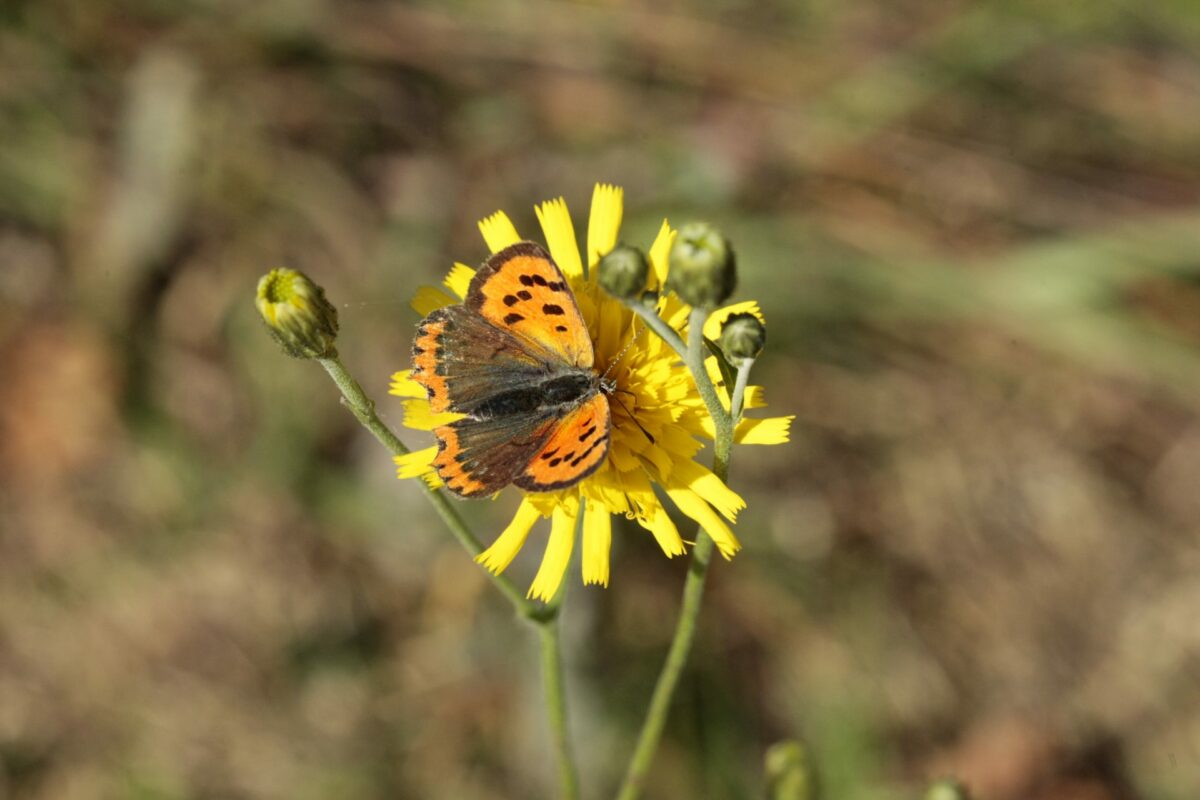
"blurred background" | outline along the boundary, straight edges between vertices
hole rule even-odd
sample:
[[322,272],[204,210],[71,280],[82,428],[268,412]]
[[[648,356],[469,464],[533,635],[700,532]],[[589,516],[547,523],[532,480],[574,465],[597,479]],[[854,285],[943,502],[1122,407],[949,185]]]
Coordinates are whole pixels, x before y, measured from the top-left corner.
[[[277,264],[302,268],[324,284],[342,314],[339,350],[394,425],[402,418],[387,378],[408,363],[415,288],[486,255],[475,220],[504,207],[526,235],[537,232],[532,204],[563,194],[582,226],[594,181],[625,186],[626,240],[647,245],[661,220],[708,219],[726,230],[740,253],[741,298],[759,298],[770,324],[768,349],[755,371],[775,414],[797,414],[791,445],[736,451],[731,485],[750,501],[737,526],[746,549],[713,572],[699,639],[648,788],[649,798],[759,798],[763,750],[785,736],[806,741],[827,798],[913,798],[937,775],[958,774],[984,799],[1196,798],[1200,777],[1200,10],[1195,1],[1058,3],[945,0],[630,2],[109,1],[7,0],[0,16],[0,798],[542,798],[554,793],[533,640],[378,446],[343,409],[319,367],[283,357],[261,329],[251,302],[257,276]],[[590,799],[614,790],[671,633],[686,563],[666,560],[645,532],[619,529],[609,590],[571,586],[565,618],[574,731]],[[462,506],[486,540],[500,530],[516,499]],[[527,585],[545,529],[510,572]]]

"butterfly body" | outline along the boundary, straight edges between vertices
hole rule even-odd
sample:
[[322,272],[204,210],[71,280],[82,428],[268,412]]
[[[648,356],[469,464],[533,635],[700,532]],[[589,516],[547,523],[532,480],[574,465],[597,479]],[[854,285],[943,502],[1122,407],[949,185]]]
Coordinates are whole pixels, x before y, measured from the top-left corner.
[[594,353],[590,336],[565,278],[543,247],[531,242],[521,242],[497,252],[475,273],[462,304],[435,310],[420,323],[413,349],[413,379],[426,388],[432,411],[464,414],[461,420],[433,429],[440,449],[433,463],[447,488],[464,497],[487,496],[511,483],[530,491],[551,491],[571,486],[598,469],[607,455],[611,418],[601,379],[593,369]]

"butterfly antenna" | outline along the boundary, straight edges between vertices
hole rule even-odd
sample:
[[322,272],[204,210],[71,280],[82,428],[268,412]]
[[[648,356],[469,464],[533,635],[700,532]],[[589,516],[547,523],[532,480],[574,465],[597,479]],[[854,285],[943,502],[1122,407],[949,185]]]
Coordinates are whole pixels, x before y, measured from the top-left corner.
[[[603,383],[609,374],[621,360],[624,356],[635,343],[640,335],[638,330],[630,340],[610,363],[600,378]],[[637,320],[636,317],[633,321],[635,328]]]
[[636,417],[621,400],[617,396],[617,392],[633,393],[626,390],[614,389],[609,395],[625,412],[629,418],[647,438],[650,443],[654,444],[656,440],[637,419]]

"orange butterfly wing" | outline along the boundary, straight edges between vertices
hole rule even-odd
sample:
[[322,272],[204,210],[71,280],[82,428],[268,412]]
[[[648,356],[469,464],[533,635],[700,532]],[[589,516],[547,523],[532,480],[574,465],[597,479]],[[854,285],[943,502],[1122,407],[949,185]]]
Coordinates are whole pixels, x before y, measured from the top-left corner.
[[512,333],[529,344],[532,352],[582,368],[593,367],[594,353],[591,338],[566,279],[543,247],[534,242],[524,241],[505,248],[492,255],[477,272],[468,289],[465,306],[475,311],[495,327]]
[[573,485],[599,468],[607,456],[611,431],[611,417],[608,399],[602,394],[596,394],[560,419],[544,445],[512,481],[517,487],[536,492],[552,491]]

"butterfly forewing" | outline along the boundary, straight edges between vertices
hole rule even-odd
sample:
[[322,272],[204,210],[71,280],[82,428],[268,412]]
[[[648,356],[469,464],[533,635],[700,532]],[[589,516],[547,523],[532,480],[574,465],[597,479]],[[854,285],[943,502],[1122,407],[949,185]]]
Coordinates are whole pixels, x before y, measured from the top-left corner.
[[534,350],[573,366],[591,368],[594,356],[591,338],[567,281],[544,248],[533,242],[526,241],[512,245],[492,255],[477,272],[469,287],[465,305],[502,330],[510,331],[531,344]]
[[420,325],[413,349],[414,363],[412,378],[426,389],[433,413],[450,411],[471,414],[497,394],[532,385],[546,370],[545,362],[529,352],[523,342],[507,332],[492,325],[478,314],[460,305],[434,310]]

